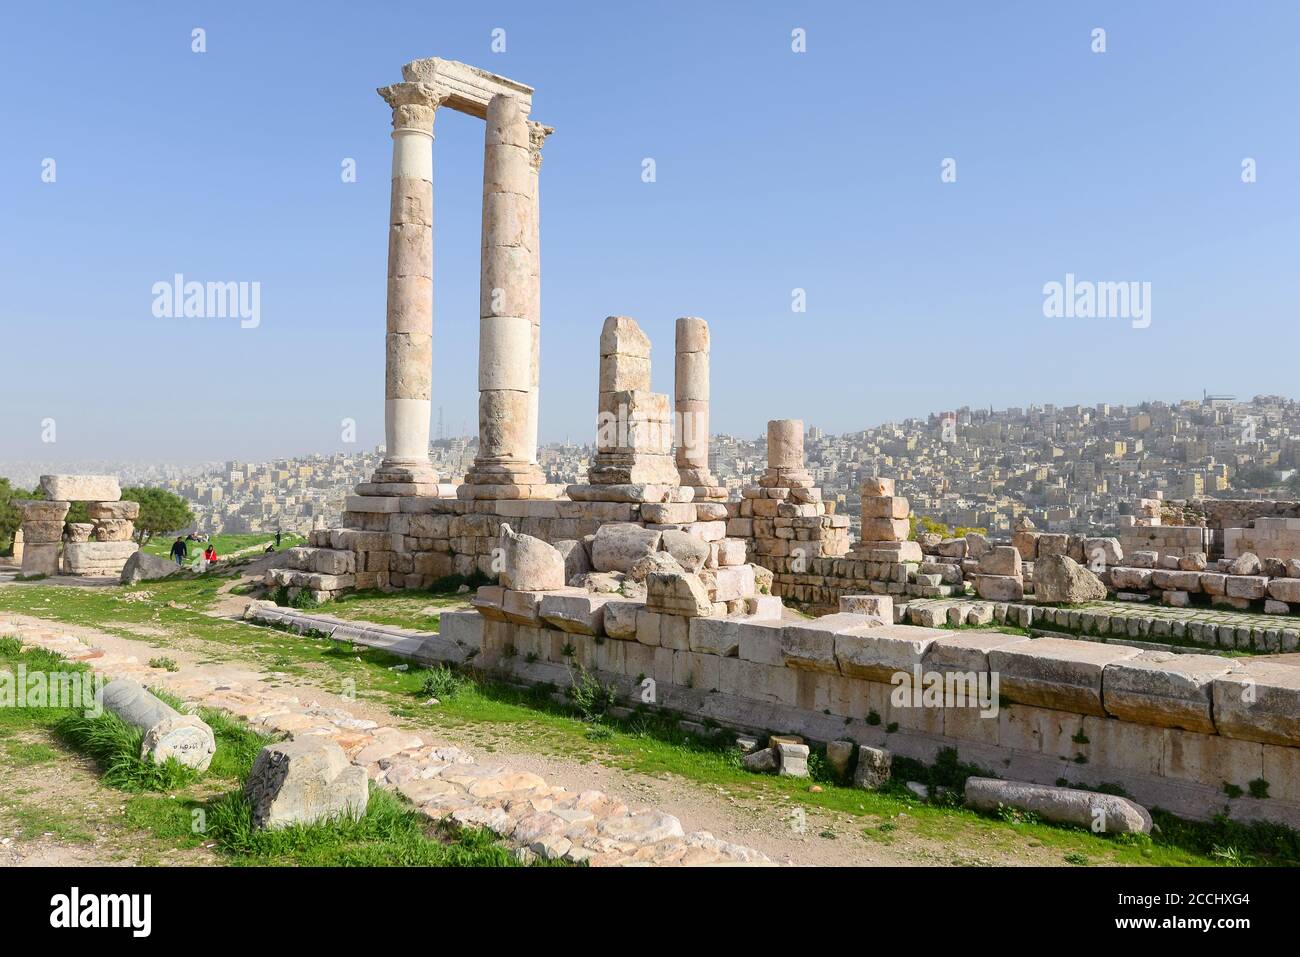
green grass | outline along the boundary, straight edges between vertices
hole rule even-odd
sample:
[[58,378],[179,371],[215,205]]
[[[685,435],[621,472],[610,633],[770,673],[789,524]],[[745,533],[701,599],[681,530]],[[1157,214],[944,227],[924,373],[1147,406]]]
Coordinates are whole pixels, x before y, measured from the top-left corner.
[[[227,557],[233,552],[259,545],[264,548],[266,544],[274,542],[274,533],[217,534],[210,537],[211,544],[216,548],[219,558]],[[153,555],[168,557],[176,536],[156,536],[143,546],[142,550]],[[306,539],[301,536],[284,533],[279,551],[305,543]],[[196,559],[206,547],[206,543],[186,542],[190,559]]]
[[[428,632],[437,631],[439,627],[439,610],[464,607],[471,595],[447,594],[436,594],[431,592],[389,593],[368,590],[348,593],[328,603],[322,611],[330,616]],[[431,608],[437,611],[428,613]]]
[[75,713],[62,718],[56,729],[59,736],[68,746],[93,758],[99,766],[103,780],[109,786],[128,791],[172,791],[192,783],[200,777],[198,772],[182,765],[172,757],[160,765],[140,754],[142,732],[107,710],[96,717]]
[[471,683],[468,678],[446,665],[440,665],[424,671],[422,684],[420,690],[421,695],[436,698],[440,701],[450,701],[467,689]]
[[49,834],[62,843],[89,843],[95,841],[95,834],[86,827],[85,822],[76,815],[22,803],[14,800],[0,800],[0,811],[12,821],[17,832],[13,836],[20,840],[31,840]]
[[227,793],[208,807],[208,836],[226,854],[241,865],[354,866],[366,867],[393,866],[450,867],[482,866],[499,867],[517,866],[518,861],[489,831],[439,827],[388,792],[372,788],[366,812],[360,819],[345,818],[306,827],[297,825],[271,831],[251,829],[251,809],[242,792]]

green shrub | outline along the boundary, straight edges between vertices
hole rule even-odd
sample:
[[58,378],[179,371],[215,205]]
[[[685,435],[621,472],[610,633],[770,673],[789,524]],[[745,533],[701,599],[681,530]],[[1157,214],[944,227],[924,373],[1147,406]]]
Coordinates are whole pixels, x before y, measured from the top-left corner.
[[572,702],[585,722],[600,722],[617,701],[617,690],[611,685],[605,685],[583,666],[579,664],[576,676],[565,694]]
[[426,698],[433,697],[443,701],[452,700],[460,694],[471,684],[470,680],[446,665],[440,665],[429,670],[424,677],[420,690],[421,696]]

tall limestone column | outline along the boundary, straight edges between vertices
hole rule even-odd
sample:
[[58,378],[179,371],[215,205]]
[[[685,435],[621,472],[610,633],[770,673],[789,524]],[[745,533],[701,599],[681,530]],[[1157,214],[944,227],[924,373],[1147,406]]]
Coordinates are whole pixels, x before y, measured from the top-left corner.
[[709,419],[710,375],[709,371],[710,337],[708,325],[703,319],[692,317],[677,318],[675,341],[675,421],[676,443],[675,460],[681,484],[695,489],[695,501],[710,500],[725,500],[726,493],[709,470]]
[[538,432],[540,385],[540,322],[541,318],[539,173],[542,161],[541,150],[547,136],[554,132],[554,128],[529,120],[528,125],[529,133],[531,180],[531,218],[532,234],[530,244],[531,260],[530,265],[531,293],[528,317],[532,323],[531,390],[527,423],[527,442],[530,463],[537,464]]
[[530,498],[530,487],[544,483],[544,476],[532,460],[534,452],[529,446],[529,412],[534,393],[536,290],[534,266],[536,175],[532,167],[528,120],[518,98],[499,93],[490,100],[486,115],[479,349],[479,450],[459,494],[466,498]]
[[393,141],[388,267],[385,391],[385,458],[371,480],[389,495],[400,491],[392,485],[407,485],[414,494],[423,486],[436,485],[438,478],[429,461],[432,359],[432,151],[435,110],[447,99],[447,92],[424,83],[406,82],[382,88],[378,91],[392,109]]

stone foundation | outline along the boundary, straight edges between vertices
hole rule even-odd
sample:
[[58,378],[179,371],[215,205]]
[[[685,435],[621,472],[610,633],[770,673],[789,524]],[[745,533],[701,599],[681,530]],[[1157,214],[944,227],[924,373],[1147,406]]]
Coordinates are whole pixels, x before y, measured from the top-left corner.
[[[936,629],[886,625],[871,616],[843,614],[817,622],[700,618],[685,621],[683,642],[650,644],[635,630],[629,638],[562,630],[545,621],[532,625],[484,618],[475,612],[444,612],[436,645],[467,650],[470,668],[522,684],[570,685],[584,669],[617,688],[619,700],[747,731],[796,733],[818,742],[848,739],[930,763],[945,748],[1000,777],[1046,784],[1121,785],[1135,801],[1192,818],[1206,819],[1227,808],[1232,818],[1300,824],[1300,686],[1294,669],[1258,662],[1143,653],[1133,648],[985,633],[965,635]],[[1001,707],[983,717],[978,707],[920,706],[898,694],[893,676],[919,666],[923,672],[983,676],[989,688],[996,673]],[[1268,782],[1268,800],[1249,798],[1252,782]],[[1253,704],[1242,705],[1241,689],[1254,688]]]

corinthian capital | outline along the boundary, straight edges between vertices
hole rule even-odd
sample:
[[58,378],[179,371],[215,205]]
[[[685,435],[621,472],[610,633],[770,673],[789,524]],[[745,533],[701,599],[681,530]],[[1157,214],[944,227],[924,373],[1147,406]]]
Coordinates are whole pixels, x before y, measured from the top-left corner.
[[449,90],[422,82],[403,82],[380,88],[376,90],[392,109],[392,124],[394,129],[413,129],[432,134],[435,112],[449,97]]
[[538,171],[542,163],[541,150],[546,138],[554,132],[555,128],[550,126],[546,126],[536,121],[528,120],[530,163],[533,170]]

